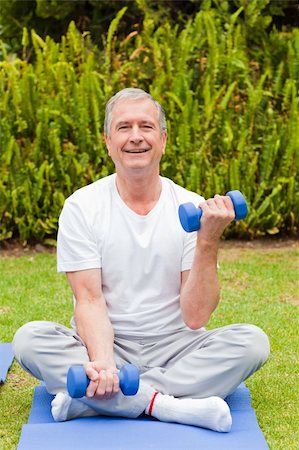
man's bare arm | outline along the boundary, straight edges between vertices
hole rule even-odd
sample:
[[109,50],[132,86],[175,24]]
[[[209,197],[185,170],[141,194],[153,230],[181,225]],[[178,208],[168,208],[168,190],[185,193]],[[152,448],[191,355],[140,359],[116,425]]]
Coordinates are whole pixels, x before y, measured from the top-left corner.
[[198,231],[197,240],[193,263],[190,270],[182,272],[182,281],[180,301],[181,305],[182,315],[185,322],[191,329],[197,329],[203,326],[208,322],[211,315],[219,303],[220,295],[220,289],[217,272],[217,258],[220,239],[225,227],[234,219],[235,215],[234,209],[230,198],[225,196],[216,196],[200,205],[203,211],[200,230]]
[[119,385],[113,351],[114,335],[113,329],[108,314],[106,304],[102,290],[101,283],[101,269],[90,269],[74,272],[68,272],[67,277],[73,292],[76,299],[75,312],[75,317],[78,333],[84,342],[87,348],[90,360],[85,366],[86,372],[88,376],[92,381],[87,390],[88,397],[108,398],[118,391]]

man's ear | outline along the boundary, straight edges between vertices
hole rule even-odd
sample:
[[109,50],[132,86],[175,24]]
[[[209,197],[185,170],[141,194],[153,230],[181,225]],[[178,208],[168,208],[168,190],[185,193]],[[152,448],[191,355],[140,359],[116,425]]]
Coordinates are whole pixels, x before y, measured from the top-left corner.
[[104,139],[108,152],[109,157],[110,155],[110,139],[108,135],[104,134],[103,135],[103,141]]
[[163,155],[165,152],[167,141],[167,133],[168,132],[164,131],[162,137],[163,151]]

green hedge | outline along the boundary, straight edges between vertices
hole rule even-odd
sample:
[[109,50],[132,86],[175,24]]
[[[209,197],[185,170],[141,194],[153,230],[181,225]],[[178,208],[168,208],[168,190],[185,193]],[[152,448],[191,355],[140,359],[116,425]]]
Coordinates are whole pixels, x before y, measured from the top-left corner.
[[299,162],[299,110],[298,106],[299,74],[299,29],[286,33],[273,30],[267,34],[267,18],[259,16],[257,9],[249,9],[254,0],[246,7],[242,7],[231,16],[226,16],[215,10],[202,10],[181,29],[157,22],[146,13],[141,32],[133,31],[123,40],[117,40],[117,28],[120,21],[125,19],[126,8],[122,9],[111,23],[103,51],[98,50],[91,41],[89,34],[80,34],[72,23],[59,44],[48,37],[43,41],[33,30],[30,35],[24,28],[22,60],[6,54],[0,64],[0,221],[0,240],[18,236],[23,240],[35,239],[44,240],[55,236],[58,217],[65,197],[78,188],[112,172],[113,167],[107,155],[102,136],[105,103],[110,96],[123,87],[138,86],[150,91],[164,106],[168,120],[169,137],[167,153],[162,161],[162,173],[182,185],[207,197],[233,189],[240,189],[248,200],[250,211],[248,219],[232,226],[227,235],[251,237],[282,232],[297,233],[299,221],[299,182],[296,170]]

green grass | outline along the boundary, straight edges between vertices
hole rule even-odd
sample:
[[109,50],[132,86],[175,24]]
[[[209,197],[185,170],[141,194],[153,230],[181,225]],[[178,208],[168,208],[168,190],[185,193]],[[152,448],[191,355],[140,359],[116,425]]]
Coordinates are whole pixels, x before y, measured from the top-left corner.
[[[298,398],[298,273],[298,262],[299,250],[293,245],[283,248],[253,247],[235,248],[224,246],[220,253],[220,266],[219,270],[222,287],[222,301],[212,318],[209,327],[213,327],[240,322],[253,323],[263,328],[270,338],[271,346],[271,356],[267,364],[246,382],[251,390],[253,404],[261,427],[271,450],[297,450],[299,441]],[[10,342],[17,328],[26,322],[33,320],[54,320],[68,325],[72,310],[71,294],[64,276],[56,274],[56,263],[54,254],[37,254],[23,256],[19,258],[10,257],[0,258],[0,341]],[[38,382],[26,373],[14,362],[6,382],[0,389],[0,450],[16,450],[22,426],[27,420],[31,403],[33,388]]]

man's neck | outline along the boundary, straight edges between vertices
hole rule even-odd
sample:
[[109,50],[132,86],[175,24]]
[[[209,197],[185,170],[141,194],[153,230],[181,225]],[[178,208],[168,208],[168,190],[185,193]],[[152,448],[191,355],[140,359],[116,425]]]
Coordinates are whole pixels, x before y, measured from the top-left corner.
[[159,200],[162,188],[161,180],[158,173],[154,176],[145,178],[143,177],[125,178],[118,174],[116,175],[116,185],[120,196],[130,209],[140,215],[147,215],[154,207]]

